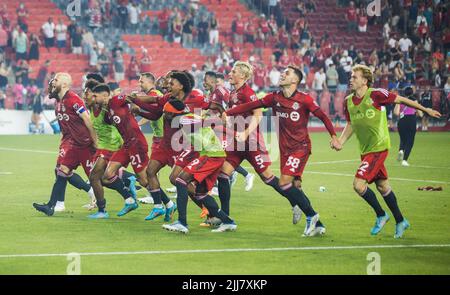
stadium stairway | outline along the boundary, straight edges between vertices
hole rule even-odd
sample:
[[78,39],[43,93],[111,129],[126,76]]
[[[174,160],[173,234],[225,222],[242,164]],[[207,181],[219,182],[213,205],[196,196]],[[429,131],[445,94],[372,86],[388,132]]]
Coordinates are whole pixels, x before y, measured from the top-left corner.
[[[23,2],[28,11],[29,15],[27,20],[28,26],[28,38],[31,32],[41,37],[41,27],[51,16],[56,25],[59,18],[62,18],[65,24],[69,25],[69,19],[54,3],[49,0],[42,0],[38,1],[34,0],[2,0],[2,4],[6,4],[10,20],[14,26],[17,22],[17,15],[16,10],[19,6],[19,4]],[[51,48],[49,53],[45,47],[41,46],[40,49],[40,56],[39,60],[32,60],[30,63],[32,70],[29,77],[33,79],[37,76],[40,66],[44,64],[46,60],[51,60],[49,70],[51,72],[61,72],[59,71],[69,72],[72,76],[75,85],[81,85],[81,80],[85,70],[88,66],[88,57],[85,55],[78,55],[66,53],[59,53],[56,48]],[[43,39],[41,38],[42,43],[43,45]]]
[[[354,45],[356,50],[362,50],[365,56],[369,55],[372,50],[383,46],[382,29],[381,25],[369,25],[366,33],[352,32],[347,32],[347,22],[345,16],[347,9],[346,7],[339,7],[336,0],[323,0],[314,2],[317,4],[316,11],[307,15],[306,20],[308,21],[311,33],[314,38],[318,41],[327,32],[334,46],[339,45],[343,48],[348,49],[350,45]],[[295,10],[298,0],[285,0],[281,2],[283,14],[288,20],[290,24],[294,24],[299,17],[299,13]]]

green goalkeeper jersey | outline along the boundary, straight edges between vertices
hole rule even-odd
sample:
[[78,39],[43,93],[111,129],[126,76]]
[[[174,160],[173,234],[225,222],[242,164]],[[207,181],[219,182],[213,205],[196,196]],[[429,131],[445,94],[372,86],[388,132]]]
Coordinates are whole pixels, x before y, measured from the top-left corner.
[[205,156],[213,158],[226,157],[226,153],[223,148],[222,141],[218,137],[214,131],[210,126],[203,127],[203,118],[199,116],[192,114],[185,114],[180,120],[182,127],[183,133],[185,134],[192,145],[195,151],[199,151],[200,156]]
[[118,131],[115,126],[108,124],[104,121],[106,113],[106,110],[102,108],[99,113],[91,109],[90,116],[93,126],[98,138],[97,148],[112,151],[116,151],[120,149],[123,143],[122,137]]
[[375,152],[381,152],[390,148],[390,139],[387,120],[386,108],[383,106],[377,108],[374,104],[374,101],[372,97],[372,93],[375,89],[369,88],[361,102],[357,105],[354,104],[353,99],[353,94],[347,97],[347,108],[350,118],[352,128],[358,140],[360,151],[362,155]]
[[[152,121],[150,121],[150,125],[152,129],[153,133],[153,137],[158,138],[162,138],[163,136],[163,130],[164,120],[162,115],[158,120]],[[162,97],[164,95],[158,90],[155,89],[151,91],[154,92],[158,97]]]

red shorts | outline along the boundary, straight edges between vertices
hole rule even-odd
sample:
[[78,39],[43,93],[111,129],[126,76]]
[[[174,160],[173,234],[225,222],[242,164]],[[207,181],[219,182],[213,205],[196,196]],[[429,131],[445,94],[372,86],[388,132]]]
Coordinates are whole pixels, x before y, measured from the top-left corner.
[[185,150],[180,152],[179,152],[176,157],[175,164],[173,165],[183,168],[185,167],[193,161],[199,158],[199,152],[191,150]]
[[145,169],[146,169],[149,162],[148,153],[148,146],[143,144],[136,144],[129,147],[130,148],[122,147],[121,149],[114,153],[109,162],[117,162],[121,163],[123,167],[127,167],[130,162],[135,173],[139,173]]
[[235,169],[241,164],[243,160],[247,160],[253,167],[256,172],[260,174],[267,170],[271,164],[271,161],[268,152],[264,150],[258,150],[256,151],[227,151],[227,156],[226,161],[230,163]]
[[291,154],[285,155],[281,155],[280,163],[281,173],[282,175],[286,175],[298,177],[300,180],[307,162],[311,153],[309,149],[303,149]]
[[153,142],[152,147],[150,159],[153,160],[157,161],[163,165],[164,166],[168,166],[173,167],[176,157],[176,153],[170,148],[166,148],[162,146],[159,142]]
[[96,152],[95,148],[91,147],[77,147],[72,144],[67,142],[63,142],[60,146],[59,155],[57,161],[57,165],[63,165],[67,167],[71,170],[75,170],[80,164],[88,177],[90,174],[90,170],[92,169],[93,165],[92,161],[93,157]]
[[109,162],[115,152],[113,151],[102,149],[98,149],[93,158],[93,163],[97,163],[95,162],[99,159],[97,158],[102,158],[107,162]]
[[207,190],[210,191],[214,186],[221,171],[223,165],[225,161],[225,158],[212,158],[205,156],[201,157],[193,160],[193,161],[186,165],[183,171],[193,175],[194,179],[200,184],[204,182]]
[[382,179],[388,179],[388,175],[385,165],[384,167],[384,162],[388,155],[388,150],[385,151],[372,153],[361,156],[362,161],[356,173],[355,177],[366,180],[370,184],[377,180]]

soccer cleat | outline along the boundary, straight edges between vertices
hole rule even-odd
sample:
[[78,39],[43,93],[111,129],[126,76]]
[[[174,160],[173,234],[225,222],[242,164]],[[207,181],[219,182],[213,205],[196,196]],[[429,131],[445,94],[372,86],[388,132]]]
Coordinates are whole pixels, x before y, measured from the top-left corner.
[[377,217],[376,220],[374,227],[371,230],[371,235],[376,235],[382,230],[385,225],[389,220],[390,218],[387,212],[386,212],[384,216]]
[[173,206],[169,208],[166,208],[165,213],[164,221],[167,222],[171,221],[176,210],[177,210],[177,206],[176,203],[173,203]]
[[178,221],[175,222],[171,224],[166,224],[162,225],[163,228],[169,231],[181,232],[182,233],[187,234],[189,231],[188,227],[182,224]]
[[400,150],[398,153],[397,157],[397,161],[401,162],[401,160],[402,162],[404,158],[404,154],[403,150]]
[[127,178],[130,180],[130,184],[129,187],[128,187],[134,199],[136,200],[137,195],[136,182],[137,181],[135,176],[131,176]]
[[219,195],[218,190],[218,188],[217,187],[213,187],[211,191],[211,196],[218,196]]
[[323,226],[316,226],[314,230],[312,231],[311,232],[309,236],[321,236],[325,234],[326,230],[327,229]]
[[237,229],[237,225],[233,222],[231,223],[221,223],[219,227],[216,229],[211,230],[211,232],[218,233],[218,232],[235,231]]
[[145,196],[147,197],[140,198],[137,200],[141,203],[146,204],[153,204],[154,202],[153,198],[150,196]]
[[88,214],[88,218],[93,219],[108,219],[109,217],[109,213],[107,212],[96,212],[96,213],[89,215]]
[[202,219],[206,217],[207,215],[208,217],[209,212],[207,208],[203,206],[202,205],[202,210],[200,215],[200,219],[201,217]]
[[294,205],[296,206],[292,207],[293,215],[292,223],[295,225],[296,224],[300,221],[302,213],[302,212],[298,205]]
[[409,221],[408,223],[407,219],[404,219],[403,221],[396,224],[396,226],[394,238],[396,238],[397,239],[402,237],[405,230],[409,228],[410,226]]
[[209,217],[211,218],[206,218],[206,220],[199,225],[202,227],[215,227],[219,226],[222,222],[219,218],[215,217]]
[[125,205],[116,215],[120,217],[123,216],[134,210],[135,210],[140,206],[136,203],[138,202],[133,202],[135,203],[129,204],[125,203]]
[[84,205],[81,207],[88,209],[88,211],[91,211],[97,208],[96,200],[95,195],[93,191],[92,186],[88,193],[90,199],[90,203]]
[[249,174],[245,177],[245,184],[246,182],[245,191],[249,191],[253,188],[253,184],[255,175],[251,173],[247,173]]
[[311,236],[311,233],[315,230],[316,226],[316,224],[319,220],[319,218],[320,218],[318,213],[314,214],[316,215],[310,217],[306,217],[306,223],[304,232],[302,236],[305,237]]
[[401,165],[405,167],[409,167],[411,165],[405,160],[403,160],[401,164]]
[[154,207],[151,211],[147,217],[145,217],[145,220],[150,221],[148,220],[152,220],[158,217],[166,214],[166,209],[162,208],[160,208]]
[[237,180],[237,174],[239,174],[235,171],[231,174],[230,181],[230,185],[232,188],[235,184]]
[[167,188],[166,190],[167,192],[172,193],[176,193],[177,191],[176,187],[174,186],[170,188]]
[[64,202],[57,201],[57,202],[54,208],[54,212],[64,212],[65,210],[65,206]]
[[49,204],[41,204],[33,203],[33,206],[36,210],[41,212],[47,215],[48,216],[52,216],[54,213],[54,208],[49,206],[47,205]]

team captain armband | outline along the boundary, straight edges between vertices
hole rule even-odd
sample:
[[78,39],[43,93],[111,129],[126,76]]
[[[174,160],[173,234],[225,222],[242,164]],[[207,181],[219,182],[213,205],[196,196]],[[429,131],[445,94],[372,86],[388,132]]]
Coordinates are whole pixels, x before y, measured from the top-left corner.
[[74,109],[77,114],[80,115],[86,111],[86,109],[83,105],[79,106],[78,103],[75,103],[73,106]]

